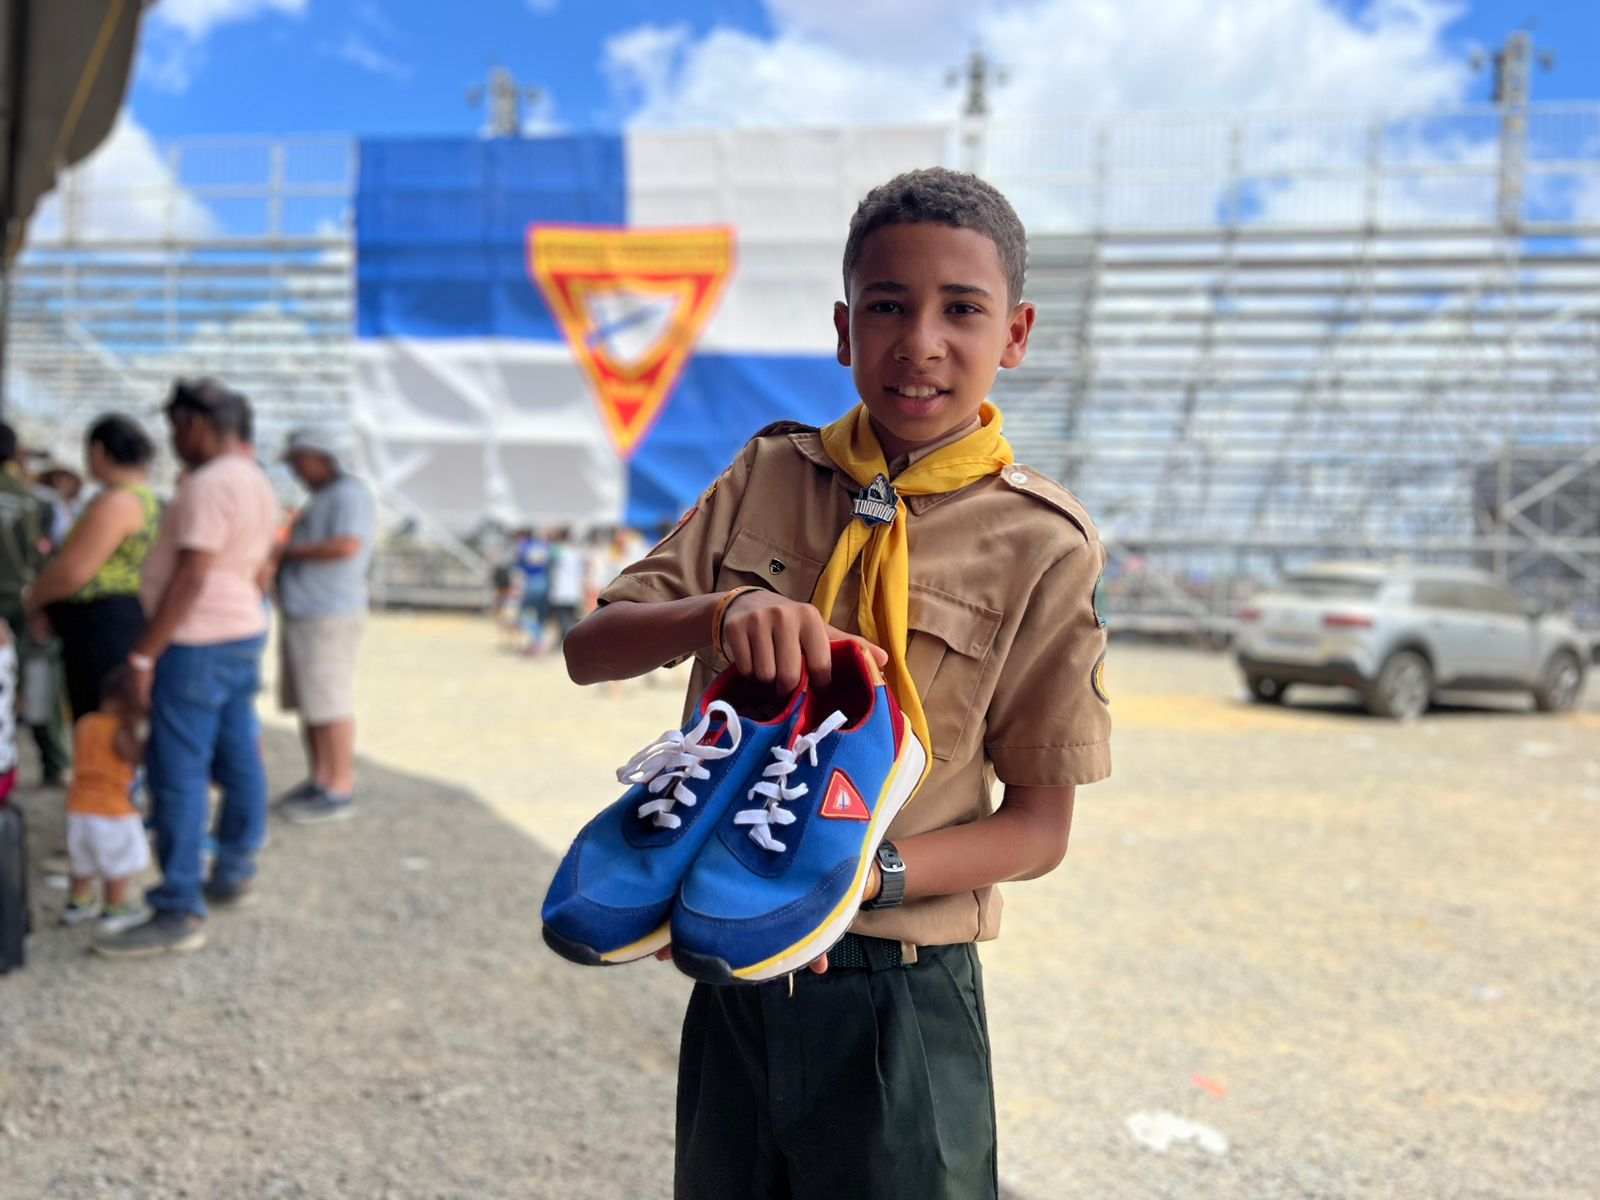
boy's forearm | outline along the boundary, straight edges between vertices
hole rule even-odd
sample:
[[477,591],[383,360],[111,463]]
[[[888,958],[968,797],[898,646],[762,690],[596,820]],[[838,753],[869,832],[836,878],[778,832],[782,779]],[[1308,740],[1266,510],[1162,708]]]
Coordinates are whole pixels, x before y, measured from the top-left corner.
[[[1003,882],[1038,878],[1057,867],[1066,854],[1075,788],[1068,787],[1026,789],[1035,803],[1013,802],[1023,789],[1007,788],[1007,802],[993,814],[977,821],[895,840],[895,845],[906,865],[904,896],[908,898],[962,893]],[[868,896],[876,894],[878,885],[875,877]]]
[[724,593],[713,593],[669,602],[613,602],[594,611],[578,623],[566,637],[563,649],[569,675],[575,683],[588,684],[637,676],[710,645],[713,614]]

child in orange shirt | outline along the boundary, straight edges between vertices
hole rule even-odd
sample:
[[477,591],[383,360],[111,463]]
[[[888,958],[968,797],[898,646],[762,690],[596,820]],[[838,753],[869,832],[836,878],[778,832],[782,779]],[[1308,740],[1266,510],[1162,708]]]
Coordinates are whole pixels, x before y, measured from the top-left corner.
[[[75,725],[73,778],[67,801],[68,855],[71,867],[71,890],[63,921],[72,926],[101,916],[100,933],[113,934],[136,926],[151,915],[142,901],[128,898],[130,879],[149,867],[150,853],[143,821],[133,801],[138,766],[143,762],[144,744],[138,733],[136,712],[124,692],[127,670],[121,667],[109,674],[103,684],[100,710],[83,715]],[[96,879],[104,880],[104,904],[95,895]]]

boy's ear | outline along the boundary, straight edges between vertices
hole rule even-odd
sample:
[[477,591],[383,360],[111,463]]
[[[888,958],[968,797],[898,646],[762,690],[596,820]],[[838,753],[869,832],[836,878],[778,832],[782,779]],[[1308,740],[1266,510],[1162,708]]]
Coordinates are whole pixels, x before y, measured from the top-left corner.
[[1013,311],[1008,324],[1008,340],[999,363],[1002,368],[1013,368],[1021,364],[1025,356],[1028,342],[1036,317],[1036,308],[1032,303],[1020,302]]
[[849,332],[849,309],[847,304],[841,301],[834,304],[833,317],[837,338],[836,358],[841,366],[851,366]]

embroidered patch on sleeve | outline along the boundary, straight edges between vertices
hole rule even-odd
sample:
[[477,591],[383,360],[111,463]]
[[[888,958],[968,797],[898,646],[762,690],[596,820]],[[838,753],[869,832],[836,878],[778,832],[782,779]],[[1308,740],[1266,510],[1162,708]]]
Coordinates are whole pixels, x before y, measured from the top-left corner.
[[1101,702],[1109,706],[1110,699],[1105,682],[1105,663],[1106,655],[1102,651],[1091,672],[1091,683],[1095,693]]
[[648,553],[653,554],[664,546],[683,529],[696,514],[701,506],[709,501],[717,488],[717,481],[714,481],[698,502],[687,510],[670,532],[665,535]]

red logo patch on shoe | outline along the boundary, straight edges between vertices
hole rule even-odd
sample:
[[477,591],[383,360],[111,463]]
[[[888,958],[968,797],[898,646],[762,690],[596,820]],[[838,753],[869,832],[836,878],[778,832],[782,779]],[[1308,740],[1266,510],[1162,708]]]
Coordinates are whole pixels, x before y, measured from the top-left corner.
[[831,778],[820,813],[822,817],[843,820],[871,821],[871,814],[861,796],[842,771],[835,770]]

